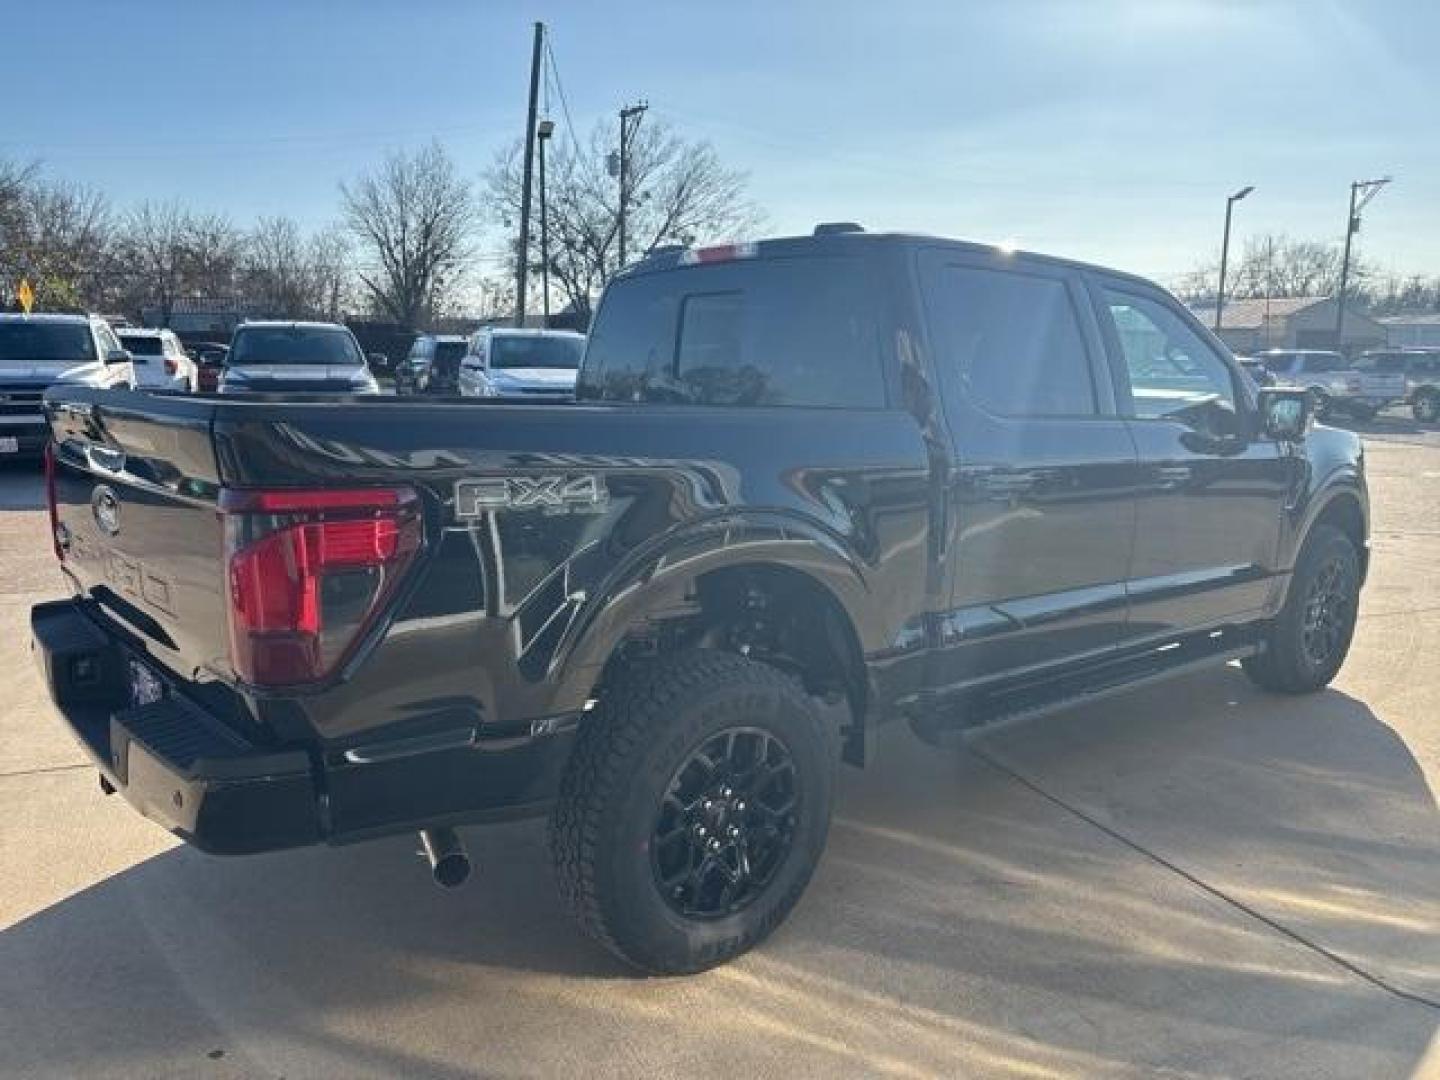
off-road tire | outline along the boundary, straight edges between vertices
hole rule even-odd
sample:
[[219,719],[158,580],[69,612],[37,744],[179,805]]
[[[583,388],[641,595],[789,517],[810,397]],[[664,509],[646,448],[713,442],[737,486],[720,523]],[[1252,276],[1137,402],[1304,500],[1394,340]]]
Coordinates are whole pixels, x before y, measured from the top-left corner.
[[[1306,539],[1296,565],[1284,607],[1265,631],[1262,652],[1241,662],[1252,682],[1264,689],[1280,693],[1299,694],[1313,692],[1330,683],[1345,660],[1354,633],[1360,586],[1360,556],[1352,539],[1340,529],[1324,524],[1316,526]],[[1338,615],[1333,646],[1322,658],[1315,658],[1305,647],[1305,631],[1318,577],[1337,569],[1343,577],[1344,608]]]
[[[824,847],[831,813],[837,742],[799,682],[772,667],[727,652],[693,650],[637,664],[620,674],[582,725],[550,822],[549,843],[561,899],[588,935],[627,963],[651,974],[690,974],[724,963],[763,941],[789,914],[807,885]],[[720,733],[739,727],[761,730],[782,741],[793,762],[798,795],[788,849],[763,887],[738,911],[706,919],[685,917],[662,896],[651,861],[651,840],[661,802],[678,769],[700,747]]]
[[1440,392],[1432,390],[1424,390],[1414,396],[1412,403],[1412,416],[1418,423],[1434,423],[1440,420]]

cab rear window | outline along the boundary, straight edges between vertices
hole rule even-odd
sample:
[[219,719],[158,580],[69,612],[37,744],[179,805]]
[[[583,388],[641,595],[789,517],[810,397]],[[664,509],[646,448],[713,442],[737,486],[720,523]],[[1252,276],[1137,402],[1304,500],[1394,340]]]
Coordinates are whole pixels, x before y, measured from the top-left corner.
[[877,407],[885,405],[879,303],[866,260],[846,255],[733,261],[637,275],[619,280],[609,288],[594,323],[581,374],[579,396],[614,401],[649,401],[734,406]]
[[156,335],[130,335],[120,334],[121,344],[136,357],[147,356],[161,356],[163,351],[162,340]]

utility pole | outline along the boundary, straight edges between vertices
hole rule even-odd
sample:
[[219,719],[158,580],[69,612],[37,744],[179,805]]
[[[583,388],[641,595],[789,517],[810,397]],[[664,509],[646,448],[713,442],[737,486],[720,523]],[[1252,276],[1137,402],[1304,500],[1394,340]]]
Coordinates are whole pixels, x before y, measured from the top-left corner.
[[1338,296],[1335,332],[1337,350],[1343,351],[1343,333],[1345,314],[1345,302],[1353,237],[1360,229],[1360,213],[1382,188],[1391,182],[1391,177],[1387,176],[1374,180],[1353,182],[1350,187],[1350,200]]
[[627,218],[630,195],[629,184],[629,145],[634,130],[638,129],[640,119],[649,105],[643,101],[623,108],[619,111],[620,125],[620,143],[618,159],[619,200],[618,223],[618,233],[619,269],[626,265],[627,253]]
[[548,230],[546,179],[546,145],[553,133],[554,127],[553,121],[546,119],[539,122],[538,129],[539,200],[541,245],[542,295],[543,312],[545,328],[549,327],[550,305]]
[[529,223],[531,200],[533,155],[536,138],[537,112],[540,70],[545,28],[543,22],[534,23],[534,35],[524,151],[523,176],[517,263],[517,287],[515,325],[522,328],[525,322],[529,243]]
[[1217,335],[1221,332],[1225,284],[1233,207],[1235,202],[1242,200],[1254,190],[1254,186],[1246,186],[1227,198],[1222,246],[1222,250],[1217,291],[1214,329]]

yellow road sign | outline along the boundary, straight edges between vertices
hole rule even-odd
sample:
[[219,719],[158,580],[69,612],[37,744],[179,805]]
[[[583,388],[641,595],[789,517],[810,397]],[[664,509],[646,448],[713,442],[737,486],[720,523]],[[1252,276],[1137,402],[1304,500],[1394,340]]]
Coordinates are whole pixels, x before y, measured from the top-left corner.
[[27,278],[22,280],[17,291],[17,297],[23,309],[24,313],[28,315],[32,309],[34,301],[34,292]]

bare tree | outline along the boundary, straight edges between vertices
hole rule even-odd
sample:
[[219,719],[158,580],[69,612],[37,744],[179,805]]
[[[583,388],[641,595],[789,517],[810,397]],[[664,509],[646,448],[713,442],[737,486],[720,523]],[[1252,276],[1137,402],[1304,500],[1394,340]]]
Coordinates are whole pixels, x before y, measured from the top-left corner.
[[358,276],[374,307],[408,329],[418,329],[432,313],[444,307],[456,288],[472,243],[477,218],[475,198],[470,183],[459,176],[449,157],[437,143],[413,154],[392,153],[377,170],[341,187],[344,221],[359,243],[365,265]]
[[[1317,297],[1333,295],[1339,288],[1342,251],[1338,243],[1298,239],[1282,234],[1250,238],[1238,259],[1233,258],[1227,274],[1226,299]],[[1185,275],[1177,285],[1176,292],[1192,302],[1214,303],[1219,263],[1210,261]],[[1352,301],[1368,299],[1371,284],[1377,276],[1375,269],[1364,259],[1352,255],[1348,292]]]
[[244,254],[244,238],[225,215],[211,213],[199,214],[187,213],[184,217],[184,243],[185,249],[184,288],[186,292],[205,297],[223,297],[233,295]]
[[[761,217],[746,193],[747,177],[741,172],[725,168],[708,142],[686,142],[661,121],[648,121],[635,132],[630,149],[629,172],[631,192],[627,226],[629,251],[643,254],[660,245],[732,238],[758,229]],[[618,136],[613,125],[597,124],[583,149],[573,143],[557,147],[548,158],[547,192],[551,283],[577,311],[588,318],[593,301],[618,268],[618,185],[606,167]],[[521,191],[522,148],[517,144],[499,156],[485,179],[501,226],[509,229],[518,216]],[[532,259],[539,268],[538,229],[532,229]]]
[[147,201],[132,210],[125,221],[122,240],[122,259],[131,271],[128,305],[131,310],[138,309],[145,300],[152,300],[158,309],[162,325],[168,325],[177,299],[183,294],[189,257],[189,215],[177,201],[159,203]]
[[1395,314],[1405,312],[1429,312],[1440,311],[1440,276],[1427,278],[1423,275],[1416,274],[1407,276],[1389,275],[1375,282],[1370,291],[1370,307],[1376,314]]
[[331,225],[312,235],[307,243],[306,259],[312,290],[312,309],[333,322],[351,305],[354,276],[352,244],[344,228],[338,225]]
[[113,222],[108,200],[96,189],[68,182],[32,182],[19,199],[18,228],[12,239],[18,271],[30,280],[40,308],[78,310],[102,305],[106,266],[113,237]]
[[299,227],[291,218],[277,217],[261,217],[247,236],[243,272],[244,287],[248,298],[269,314],[291,318],[299,318],[309,313],[312,296],[306,273],[303,241]]
[[6,291],[6,298],[15,281],[24,273],[28,239],[26,200],[38,178],[39,168],[35,163],[22,164],[0,159],[0,279]]
[[305,238],[297,222],[285,217],[262,217],[248,234],[242,279],[245,295],[266,311],[285,318],[314,318],[338,319],[350,300],[350,243],[343,229],[333,225]]

